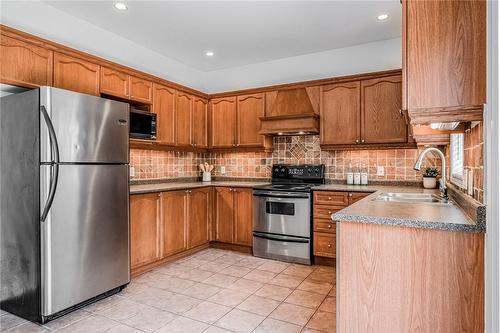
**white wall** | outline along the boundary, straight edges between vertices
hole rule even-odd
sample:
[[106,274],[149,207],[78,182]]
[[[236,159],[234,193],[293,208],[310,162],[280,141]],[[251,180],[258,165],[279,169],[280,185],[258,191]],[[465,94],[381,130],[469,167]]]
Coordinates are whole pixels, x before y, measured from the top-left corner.
[[209,93],[256,87],[336,76],[399,68],[401,67],[401,42],[399,38],[317,53],[209,72],[203,72],[141,46],[125,38],[100,28],[84,20],[77,18],[39,1],[2,1],[0,3],[0,20],[2,24],[63,44],[160,77]]
[[287,58],[210,72],[206,73],[205,84],[209,93],[286,83],[324,78],[375,71],[401,68],[402,57],[401,38],[376,42],[300,56]]

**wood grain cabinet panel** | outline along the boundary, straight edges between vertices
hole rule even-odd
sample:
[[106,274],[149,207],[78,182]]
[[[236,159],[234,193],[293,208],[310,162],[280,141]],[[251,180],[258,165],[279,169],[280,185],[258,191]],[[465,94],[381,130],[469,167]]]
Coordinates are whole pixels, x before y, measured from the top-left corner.
[[403,2],[403,15],[404,19],[403,32],[404,51],[403,60],[403,67],[405,79],[406,106],[413,122],[418,123],[430,122],[451,121],[467,120],[468,111],[481,110],[476,116],[482,116],[482,106],[486,101],[486,1],[482,0],[464,1],[424,1],[408,0]]
[[314,205],[321,204],[341,206],[346,207],[348,204],[348,196],[349,198],[348,192],[341,192],[319,191],[315,191],[314,194]]
[[237,96],[237,140],[236,145],[243,147],[264,147],[264,136],[259,134],[261,127],[260,117],[265,115],[265,93],[260,93],[261,94],[243,95]]
[[233,188],[234,196],[234,228],[235,232],[234,239],[235,244],[248,246],[252,246],[253,235],[252,237],[253,214],[253,193],[252,189],[242,188]]
[[334,84],[321,87],[320,104],[320,143],[323,145],[356,145],[360,140],[360,81]]
[[111,95],[124,98],[129,98],[129,75],[106,67],[101,67],[101,71],[100,86],[100,92],[103,94]]
[[403,143],[407,142],[407,124],[401,108],[402,81],[401,76],[396,76],[361,81],[361,99],[362,103],[361,108],[362,112],[361,117],[361,142],[366,144],[379,143]]
[[52,80],[53,52],[38,46],[13,38],[2,35],[0,37],[0,56],[1,60],[0,73],[0,80],[2,83],[15,85],[29,88],[46,85],[51,86]]
[[315,217],[314,222],[314,232],[335,233],[336,229],[336,222],[331,220],[332,219],[316,219]]
[[151,104],[152,100],[153,90],[153,83],[147,80],[138,77],[130,76],[130,99],[136,101],[148,104]]
[[160,259],[160,240],[161,236],[160,223],[160,206],[161,202],[159,193],[143,194],[130,196],[130,227],[131,249],[131,269],[133,270],[138,267],[151,263]]
[[348,201],[349,205],[350,205],[366,197],[373,193],[361,192],[350,192],[349,195]]
[[157,116],[157,140],[163,144],[174,145],[175,143],[175,131],[176,115],[175,102],[176,90],[170,88],[159,84],[154,84],[153,93],[153,112],[155,112]]
[[323,257],[334,258],[336,257],[336,234],[331,234],[315,232],[314,235],[314,255]]
[[236,121],[236,97],[228,97],[226,98],[222,98],[212,99],[210,103],[211,107],[211,146],[215,148],[222,148],[233,147],[237,144],[235,143]]
[[176,145],[181,146],[191,146],[192,130],[192,118],[193,100],[193,96],[187,94],[182,92],[178,92],[176,96],[176,120],[175,124],[176,128]]
[[99,85],[100,77],[99,72],[100,66],[96,64],[80,59],[56,52],[54,52],[54,86],[60,88],[97,96],[99,95]]
[[187,191],[184,190],[180,191],[162,192],[162,214],[163,240],[162,258],[182,251],[187,250],[187,236],[186,224],[187,204]]
[[215,240],[222,242],[229,243],[234,243],[234,205],[233,192],[232,188],[224,187],[215,187]]
[[192,189],[188,194],[187,223],[187,245],[188,249],[207,243],[209,240],[209,229],[211,205],[210,204],[211,192],[210,188],[202,188],[200,189]]
[[323,219],[331,219],[331,215],[336,212],[341,210],[347,206],[323,205],[321,205],[315,204],[313,210],[313,215],[314,219],[318,218]]
[[192,143],[195,148],[208,148],[208,123],[208,113],[207,100],[196,97],[194,97],[193,105],[192,120]]

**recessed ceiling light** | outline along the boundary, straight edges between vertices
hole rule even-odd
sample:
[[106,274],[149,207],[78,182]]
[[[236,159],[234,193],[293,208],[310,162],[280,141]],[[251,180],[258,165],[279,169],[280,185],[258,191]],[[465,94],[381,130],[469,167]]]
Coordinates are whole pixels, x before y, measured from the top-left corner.
[[115,4],[114,2],[114,7],[119,10],[124,11],[128,9],[127,5],[124,3],[120,2],[116,2]]
[[205,54],[207,57],[213,57],[214,56],[214,52],[212,51],[206,51]]
[[387,14],[381,14],[377,16],[377,20],[382,21],[384,21],[388,19],[389,17],[389,15]]

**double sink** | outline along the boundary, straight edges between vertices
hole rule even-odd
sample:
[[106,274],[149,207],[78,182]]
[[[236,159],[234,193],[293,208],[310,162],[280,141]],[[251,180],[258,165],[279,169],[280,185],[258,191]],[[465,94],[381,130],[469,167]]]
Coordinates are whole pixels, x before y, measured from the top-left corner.
[[449,205],[453,204],[452,202],[435,194],[428,193],[406,192],[383,192],[373,199],[375,201],[399,202],[408,203],[420,203],[441,204],[445,204]]

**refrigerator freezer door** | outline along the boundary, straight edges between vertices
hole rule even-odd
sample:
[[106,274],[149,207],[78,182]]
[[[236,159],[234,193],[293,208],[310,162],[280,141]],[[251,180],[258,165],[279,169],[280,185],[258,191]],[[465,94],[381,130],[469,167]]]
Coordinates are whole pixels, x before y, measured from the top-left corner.
[[[53,126],[59,149],[61,163],[128,163],[129,141],[129,104],[110,100],[60,89],[47,87],[41,87],[41,105],[46,108]],[[42,120],[41,125],[41,148],[42,162],[52,162],[50,144],[47,132],[47,124]]]
[[[130,281],[128,196],[129,192],[128,165],[60,165],[59,177],[53,202],[49,210],[45,222],[41,222],[41,275],[42,297],[42,315],[49,316],[122,285],[126,284]],[[46,195],[50,177],[50,165],[42,165],[40,168],[42,197]]]

